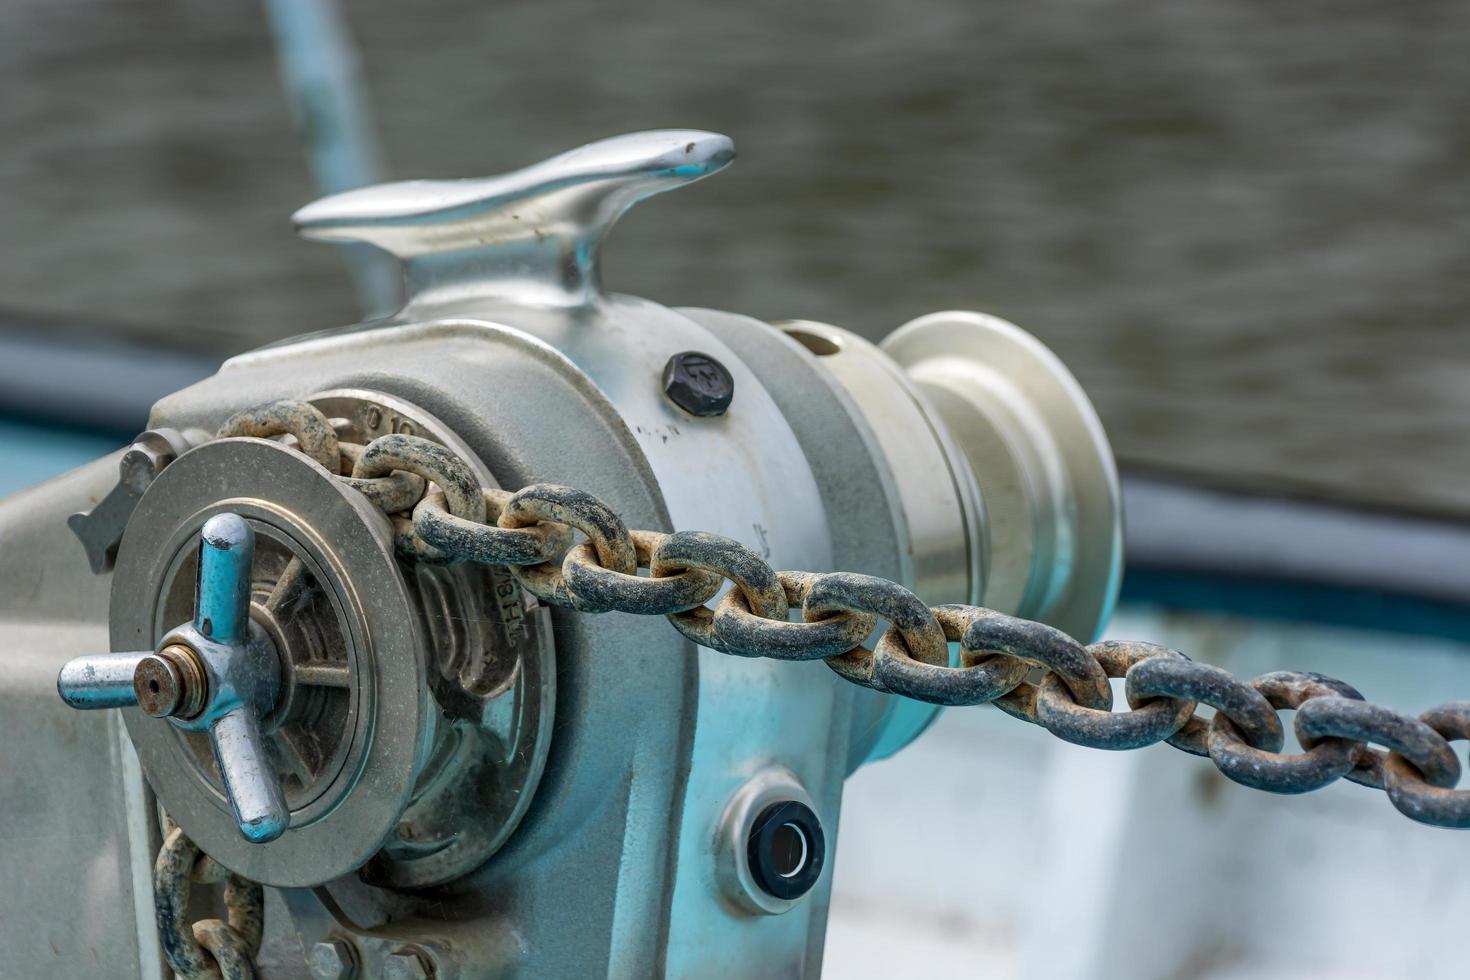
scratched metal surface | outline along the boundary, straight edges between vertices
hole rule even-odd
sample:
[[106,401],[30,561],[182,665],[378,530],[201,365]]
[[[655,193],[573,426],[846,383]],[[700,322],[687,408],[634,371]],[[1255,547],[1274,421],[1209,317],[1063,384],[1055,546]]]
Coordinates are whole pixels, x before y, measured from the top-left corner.
[[[1083,379],[1126,462],[1199,475],[1208,482],[1465,515],[1470,509],[1467,448],[1470,262],[1470,8],[1463,4],[1135,2],[976,4],[963,0],[852,0],[827,4],[647,2],[631,9],[587,0],[502,3],[353,1],[347,5],[394,176],[478,175],[512,167],[593,137],[654,125],[701,126],[734,134],[743,158],[727,175],[639,210],[612,237],[608,277],[613,287],[677,303],[837,321],[874,336],[935,307],[977,307],[1013,318],[1049,342]],[[15,0],[0,7],[0,127],[8,147],[0,158],[0,307],[110,317],[134,333],[217,354],[353,318],[345,275],[327,248],[293,241],[284,216],[313,194],[280,94],[263,15],[254,3]]]

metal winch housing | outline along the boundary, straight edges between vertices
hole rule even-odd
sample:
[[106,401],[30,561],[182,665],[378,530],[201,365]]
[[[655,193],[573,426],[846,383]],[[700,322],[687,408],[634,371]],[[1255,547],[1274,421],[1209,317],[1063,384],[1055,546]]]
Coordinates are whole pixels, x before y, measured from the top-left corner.
[[[256,541],[251,616],[270,636],[280,664],[280,695],[262,724],[292,822],[283,837],[264,843],[245,840],[235,829],[208,738],[130,712],[129,733],[170,814],[208,854],[252,879],[279,886],[315,886],[363,868],[374,880],[412,888],[444,882],[474,870],[503,842],[528,807],[545,761],[555,688],[547,610],[527,603],[504,570],[471,565],[399,564],[388,520],[367,499],[303,453],[269,440],[233,437],[208,441],[164,469],[141,499],[119,549],[113,584],[111,639],[117,651],[149,647],[191,614],[197,570],[195,539],[209,517],[238,513],[254,527]],[[307,399],[335,424],[342,442],[358,447],[388,432],[410,432],[445,445],[474,466],[474,455],[431,417],[391,397],[336,390]],[[494,485],[480,465],[476,477]]]
[[[634,528],[708,530],[746,545],[776,569],[861,572],[903,583],[928,603],[969,602],[1047,622],[1087,641],[1099,630],[1116,596],[1121,565],[1119,494],[1111,452],[1089,401],[1054,355],[1010,323],[971,312],[920,317],[876,346],[837,326],[666,306],[602,291],[598,259],[603,235],[633,202],[717,172],[734,157],[728,138],[700,131],[659,131],[605,140],[501,178],[385,185],[324,199],[295,216],[308,238],[372,243],[402,259],[410,296],[392,320],[307,337],[230,359],[217,375],[157,403],[153,431],[190,434],[137,498],[115,553],[109,627],[114,652],[152,650],[193,613],[200,575],[195,543],[212,517],[237,514],[254,533],[249,612],[279,662],[279,692],[259,723],[289,819],[277,837],[261,843],[242,836],[207,737],[129,708],[126,725],[159,803],[204,851],[232,871],[280,888],[306,946],[346,936],[368,973],[408,943],[446,976],[734,976],[817,973],[831,872],[802,894],[764,891],[743,844],[760,813],[791,804],[801,853],[810,857],[819,823],[832,850],[844,776],[912,741],[938,709],[846,685],[825,665],[725,657],[695,646],[654,618],[551,609],[520,589],[505,570],[406,558],[402,528],[347,481],[356,449],[392,432],[426,438],[464,461],[484,488],[563,483],[596,494]],[[284,430],[220,431],[239,412],[281,400],[307,403],[330,421],[342,456],[318,460]],[[92,528],[100,563],[108,535]]]

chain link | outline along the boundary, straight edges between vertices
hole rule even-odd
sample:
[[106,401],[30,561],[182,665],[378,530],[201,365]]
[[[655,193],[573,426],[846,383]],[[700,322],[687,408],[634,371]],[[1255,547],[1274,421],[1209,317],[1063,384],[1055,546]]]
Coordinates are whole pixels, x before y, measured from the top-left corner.
[[[262,886],[225,870],[206,855],[180,829],[170,824],[156,861],[154,877],[155,913],[163,955],[179,980],[256,980],[255,959],[262,943],[264,898]],[[187,919],[192,883],[223,883],[227,920],[205,919],[190,924]]]
[[[991,704],[1068,742],[1111,751],[1163,743],[1210,759],[1224,776],[1252,788],[1282,794],[1308,793],[1342,778],[1385,791],[1395,808],[1413,820],[1442,827],[1470,828],[1470,789],[1458,790],[1461,766],[1448,742],[1470,739],[1470,702],[1451,702],[1413,718],[1366,702],[1354,687],[1314,673],[1271,672],[1246,682],[1166,647],[1139,641],[1082,644],[1051,626],[964,604],[929,607],[901,585],[868,575],[774,570],[755,552],[736,541],[706,532],[630,530],[613,510],[590,493],[542,483],[511,492],[480,486],[466,462],[436,442],[401,434],[385,435],[365,446],[340,441],[327,418],[308,402],[282,401],[237,413],[218,431],[219,438],[292,436],[298,448],[385,513],[392,523],[396,548],[406,559],[438,563],[472,562],[505,566],[523,587],[549,604],[591,613],[612,611],[663,616],[688,640],[729,655],[797,661],[821,659],[849,682],[939,706]],[[254,980],[263,929],[263,888],[217,864],[168,820],[155,868],[155,911],[164,957],[180,980]],[[192,883],[223,883],[227,920],[186,921]],[[1279,710],[1293,710],[1301,753],[1286,754]],[[1128,711],[1114,712],[1110,678],[1123,678]],[[863,646],[880,617],[890,624],[873,648]],[[1215,709],[1209,719],[1194,714],[1200,702]],[[710,609],[725,580],[734,586]]]
[[[1342,778],[1384,790],[1396,808],[1416,821],[1446,827],[1470,828],[1470,789],[1456,790],[1461,768],[1449,741],[1470,739],[1470,701],[1445,704],[1414,718],[1366,702],[1354,688],[1332,678],[1310,673],[1272,672],[1246,682],[1168,648],[1138,641],[1084,644],[1049,626],[969,605],[928,606],[903,586],[870,575],[773,570],[757,553],[735,541],[705,532],[630,530],[610,507],[590,493],[541,483],[510,493],[478,487],[467,464],[429,439],[397,434],[380,437],[361,450],[344,445],[332,452],[352,461],[352,485],[378,480],[364,492],[394,520],[399,551],[409,559],[502,564],[532,593],[552,605],[583,611],[661,615],[693,642],[731,655],[799,661],[821,659],[848,682],[938,705],[994,704],[1004,712],[1077,744],[1113,751],[1162,743],[1210,759],[1225,776],[1251,788],[1286,794],[1309,792]],[[273,412],[260,409],[233,428],[256,435],[278,424],[296,436],[304,451],[320,424],[299,420],[299,402]],[[1301,753],[1285,754],[1280,710],[1293,710]],[[431,482],[405,518],[406,477],[410,474]],[[1130,711],[1114,711],[1110,678],[1122,678]],[[863,645],[880,617],[891,624],[871,649]],[[727,579],[733,586],[712,609],[707,605]],[[1195,714],[1199,703],[1215,709],[1209,719]],[[951,662],[950,643],[958,643],[958,662]],[[587,539],[573,546],[574,530]]]

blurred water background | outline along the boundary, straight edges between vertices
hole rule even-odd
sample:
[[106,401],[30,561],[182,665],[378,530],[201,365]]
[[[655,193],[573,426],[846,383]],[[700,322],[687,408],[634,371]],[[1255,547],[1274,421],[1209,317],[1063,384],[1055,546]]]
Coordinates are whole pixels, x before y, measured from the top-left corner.
[[[1432,0],[1403,4],[1317,0],[1300,4],[1043,0],[1023,5],[949,0],[616,4],[588,1],[351,0],[343,5],[389,177],[474,176],[510,169],[596,137],[642,128],[689,125],[732,133],[742,154],[736,167],[703,185],[641,206],[612,237],[606,275],[612,287],[676,304],[708,305],[762,316],[823,318],[878,338],[913,316],[944,307],[978,308],[1011,318],[1054,346],[1095,399],[1125,466],[1196,476],[1204,482],[1447,514],[1470,509],[1470,453],[1461,432],[1470,413],[1470,275],[1470,5]],[[0,253],[0,307],[11,321],[50,315],[49,332],[109,333],[220,356],[273,339],[356,319],[359,312],[337,253],[293,238],[287,215],[315,194],[279,81],[266,12],[245,0],[12,0],[0,10]]]

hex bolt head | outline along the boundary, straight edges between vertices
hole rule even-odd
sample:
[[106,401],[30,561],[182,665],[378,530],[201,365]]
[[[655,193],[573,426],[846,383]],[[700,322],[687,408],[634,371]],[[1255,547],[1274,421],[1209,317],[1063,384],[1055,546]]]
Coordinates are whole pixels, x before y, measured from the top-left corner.
[[383,980],[432,980],[435,971],[432,966],[419,951],[409,948],[403,948],[389,955],[384,961]]
[[663,390],[670,400],[686,412],[699,417],[713,417],[723,415],[729,407],[733,398],[734,380],[728,369],[715,358],[697,351],[687,351],[673,355],[665,366],[662,377]]
[[352,946],[347,940],[338,938],[317,942],[312,948],[308,957],[309,966],[314,980],[352,980],[356,973],[356,955]]

